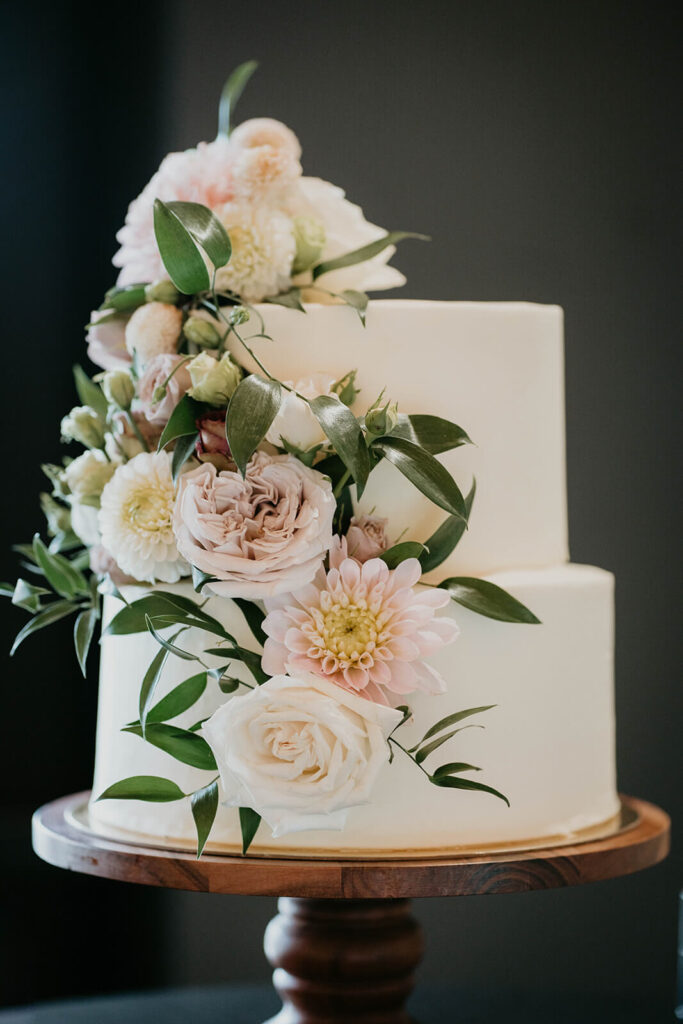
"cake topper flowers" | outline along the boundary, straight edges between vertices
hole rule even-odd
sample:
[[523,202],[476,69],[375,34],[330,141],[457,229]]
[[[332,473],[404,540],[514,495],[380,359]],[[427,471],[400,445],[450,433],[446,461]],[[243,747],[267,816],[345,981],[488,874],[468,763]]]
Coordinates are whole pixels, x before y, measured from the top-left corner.
[[[452,761],[430,770],[423,763],[461,729],[451,726],[489,707],[469,708],[441,719],[411,748],[398,738],[412,711],[402,701],[415,692],[438,693],[446,687],[428,657],[458,636],[454,621],[437,613],[451,600],[489,618],[518,623],[538,622],[528,609],[489,581],[457,576],[432,587],[419,581],[451,555],[466,529],[475,496],[474,483],[466,497],[437,456],[471,443],[464,429],[447,419],[402,409],[385,393],[362,402],[363,366],[334,379],[324,365],[311,367],[306,379],[278,379],[254,353],[253,340],[267,338],[268,303],[286,306],[292,319],[306,314],[306,302],[346,304],[358,313],[358,331],[372,313],[366,291],[402,285],[404,277],[387,264],[397,242],[411,234],[385,231],[368,223],[337,187],[302,175],[300,144],[288,127],[265,117],[231,128],[234,105],[254,66],[246,64],[231,76],[222,96],[218,139],[167,158],[129,210],[114,260],[120,277],[88,324],[88,354],[102,372],[74,371],[79,402],[60,423],[64,442],[83,450],[45,469],[52,491],[41,496],[49,539],[16,546],[28,576],[1,591],[31,616],[13,645],[51,623],[73,615],[75,647],[83,673],[101,615],[102,594],[122,603],[104,631],[109,636],[148,634],[155,643],[126,732],[211,776],[197,790],[185,794],[173,780],[149,774],[121,779],[97,799],[190,800],[201,854],[221,801],[238,808],[245,852],[263,817],[279,835],[298,828],[342,828],[349,809],[370,799],[373,780],[399,750],[433,785],[503,795],[467,776],[476,766]],[[385,460],[445,514],[439,530],[422,541],[388,537],[382,507],[362,517],[355,510],[370,475]],[[244,647],[228,630],[213,610],[230,600],[241,610],[254,641]],[[189,677],[159,701],[154,697],[168,658],[195,664]],[[193,707],[210,686],[217,704],[213,714],[185,729],[171,723]]]

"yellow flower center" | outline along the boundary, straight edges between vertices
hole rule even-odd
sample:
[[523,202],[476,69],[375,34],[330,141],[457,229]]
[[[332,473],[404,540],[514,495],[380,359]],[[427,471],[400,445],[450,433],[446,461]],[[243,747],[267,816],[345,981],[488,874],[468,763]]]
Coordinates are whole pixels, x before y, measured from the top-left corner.
[[131,493],[122,510],[124,517],[130,526],[137,532],[144,535],[171,530],[172,492],[168,492],[162,488],[152,488],[147,486]]
[[378,634],[376,618],[370,610],[354,604],[343,606],[335,603],[323,616],[321,635],[329,652],[353,661],[358,660],[362,654],[373,650],[376,644]]

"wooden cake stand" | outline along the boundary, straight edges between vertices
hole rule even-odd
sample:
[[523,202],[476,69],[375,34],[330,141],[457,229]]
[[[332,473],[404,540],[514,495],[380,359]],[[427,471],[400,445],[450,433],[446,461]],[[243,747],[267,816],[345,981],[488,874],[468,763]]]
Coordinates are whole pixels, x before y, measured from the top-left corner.
[[405,860],[329,860],[204,854],[199,862],[194,854],[131,844],[101,837],[75,823],[74,814],[88,802],[88,792],[62,798],[39,809],[33,818],[33,843],[36,854],[51,864],[79,872],[148,885],[225,894],[250,894],[279,896],[278,913],[265,930],[265,952],[274,969],[273,982],[285,1006],[268,1024],[409,1024],[405,1003],[413,988],[413,975],[423,953],[420,928],[410,912],[409,898],[511,893],[576,885],[632,873],[660,862],[669,850],[669,818],[659,807],[623,795],[621,819],[609,837],[539,850]]

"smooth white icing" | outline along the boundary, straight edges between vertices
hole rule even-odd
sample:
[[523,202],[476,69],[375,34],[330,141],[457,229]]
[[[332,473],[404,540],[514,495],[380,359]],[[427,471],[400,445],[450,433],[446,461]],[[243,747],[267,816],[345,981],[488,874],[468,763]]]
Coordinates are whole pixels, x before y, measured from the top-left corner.
[[[306,314],[272,305],[258,306],[273,341],[254,339],[250,344],[271,373],[290,382],[322,370],[337,378],[354,368],[358,370],[357,386],[362,389],[353,411],[364,412],[384,387],[403,413],[429,413],[456,421],[475,443],[438,456],[466,494],[475,475],[477,492],[470,528],[454,552],[430,578],[437,581],[454,574],[478,575],[509,568],[529,568],[562,563],[568,559],[563,378],[563,315],[560,307],[527,303],[434,302],[399,300],[371,301],[365,329],[354,311],[345,306],[308,305]],[[386,462],[374,469],[359,510],[389,517],[390,538],[426,540],[446,517]],[[234,338],[230,347],[248,369],[258,369]],[[245,334],[257,331],[254,318],[242,328]]]
[[[262,825],[253,850],[289,850],[321,854],[452,848],[462,845],[513,842],[555,836],[605,821],[618,811],[615,780],[612,663],[613,635],[613,576],[590,566],[566,565],[536,570],[505,572],[487,576],[531,607],[542,620],[542,626],[511,625],[483,618],[452,603],[444,614],[454,615],[462,629],[457,642],[430,659],[448,681],[448,693],[437,697],[418,695],[410,700],[415,720],[400,731],[407,747],[417,740],[435,720],[467,707],[495,704],[496,708],[473,720],[486,728],[465,730],[434,754],[427,763],[430,767],[456,759],[482,766],[474,777],[503,791],[511,801],[511,808],[487,794],[438,789],[398,751],[392,764],[383,769],[370,804],[351,810],[343,832],[311,831],[272,840]],[[170,776],[186,793],[209,781],[210,775],[185,766],[136,737],[120,732],[120,727],[136,718],[141,675],[156,651],[155,641],[147,635],[103,639],[94,795],[125,776],[140,774]],[[116,800],[90,804],[94,825],[138,831],[166,843],[194,838],[194,829],[188,802],[160,804]],[[256,646],[233,602],[213,599],[207,608],[248,646]],[[200,702],[173,723],[187,727],[208,714],[226,699],[213,682]],[[211,838],[218,843],[239,844],[239,828],[235,809],[221,808]],[[193,672],[193,665],[170,658],[158,691],[159,697]],[[105,599],[105,622],[118,602]],[[199,640],[188,633],[182,638],[186,648]],[[191,595],[188,583],[169,588]],[[131,588],[130,597],[140,596],[140,588]],[[209,637],[194,649],[212,645]]]

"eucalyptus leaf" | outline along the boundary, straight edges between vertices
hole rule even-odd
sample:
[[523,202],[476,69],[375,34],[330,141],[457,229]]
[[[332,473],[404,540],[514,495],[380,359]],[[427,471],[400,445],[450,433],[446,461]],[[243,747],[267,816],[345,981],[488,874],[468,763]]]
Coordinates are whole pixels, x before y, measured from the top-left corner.
[[217,578],[208,573],[206,573],[194,566],[192,566],[192,581],[195,592],[200,593],[206,584],[212,582],[217,582]]
[[23,641],[27,637],[48,625],[77,611],[79,607],[69,600],[59,600],[49,605],[27,622],[17,635],[10,651],[10,655],[13,655]]
[[204,410],[204,405],[196,401],[186,394],[180,400],[174,409],[162,433],[158,443],[157,451],[161,451],[171,442],[180,437],[197,434],[197,422]]
[[368,296],[363,292],[351,289],[346,289],[339,294],[339,297],[343,299],[345,303],[356,311],[363,326],[366,326],[366,317],[368,302]]
[[160,648],[155,654],[143,678],[139,696],[139,718],[143,739],[145,734],[149,708],[159,679],[161,675],[169,653],[166,649]]
[[270,678],[263,670],[261,666],[261,656],[253,652],[239,646],[227,648],[216,648],[205,650],[204,653],[214,657],[225,658],[229,661],[238,661],[245,664],[256,680],[259,685],[265,683]]
[[198,603],[181,595],[166,591],[157,591],[127,604],[113,617],[105,631],[105,635],[123,635],[147,631],[146,618],[172,614],[178,612],[200,619],[222,629],[218,621],[203,610]]
[[231,242],[228,233],[221,222],[209,208],[199,203],[178,201],[173,201],[166,204],[167,208],[175,215],[194,240],[206,254],[216,269],[223,267],[229,262],[232,252]]
[[[146,286],[143,282],[121,287],[115,286],[106,293],[104,301],[99,310],[111,310],[117,313],[128,312],[146,303]],[[102,323],[101,317],[96,323]]]
[[239,687],[242,681],[236,678],[222,674],[218,680],[219,687],[222,692],[227,694],[234,693]]
[[399,414],[399,421],[390,434],[410,441],[434,455],[472,443],[471,439],[462,428],[448,420],[432,415],[415,414],[411,415]]
[[470,728],[484,728],[483,726],[471,724],[453,730],[440,736],[433,740],[425,746],[420,748],[415,755],[415,760],[417,764],[421,764],[429,755],[454,736],[460,732]]
[[[420,558],[423,573],[427,573],[438,567],[454,550],[465,532],[466,524],[462,518],[454,516],[449,516],[425,543],[425,549]],[[465,507],[467,519],[469,519],[476,490],[476,481],[473,480],[472,486],[465,499]]]
[[233,394],[228,409],[226,423],[226,435],[231,454],[244,478],[248,462],[258,446],[263,440],[278,412],[282,401],[282,389],[280,383],[270,378],[265,378],[258,374],[251,374],[242,380]]
[[481,771],[481,768],[464,762],[453,762],[442,765],[432,773],[432,778],[436,779],[448,775],[455,774],[467,771]]
[[91,644],[97,620],[99,616],[96,609],[92,608],[80,612],[76,619],[74,626],[74,641],[77,657],[84,678],[86,674],[86,665],[87,657]]
[[191,796],[191,809],[197,832],[198,844],[197,859],[200,858],[214,822],[218,806],[218,781],[214,781],[207,786],[194,792]]
[[[426,550],[425,546],[419,542],[409,541],[405,541],[392,546],[378,556],[387,564],[390,569],[394,569],[402,562],[410,558],[419,558]],[[348,552],[352,555],[354,552]]]
[[310,401],[310,407],[320,424],[323,430],[356,483],[358,498],[362,495],[370,470],[370,460],[364,436],[359,424],[352,412],[337,398],[322,394]]
[[448,591],[452,599],[461,605],[476,613],[499,621],[522,624],[540,624],[540,620],[524,605],[507,592],[489,581],[477,578],[463,577],[452,577],[441,582],[438,586]]
[[198,628],[228,641],[232,644],[236,643],[235,637],[226,630],[218,621],[208,617],[204,618],[193,614],[189,614],[179,611],[173,611],[164,614],[151,617],[153,626],[158,629],[174,625],[182,625],[188,628]]
[[175,655],[183,660],[192,661],[199,661],[198,657],[178,647],[170,641],[163,638],[155,627],[150,617],[146,615],[147,628],[157,642],[164,650]]
[[301,290],[297,287],[292,287],[286,292],[281,293],[277,295],[265,298],[263,301],[270,304],[276,304],[305,313],[306,311],[302,302],[301,295]]
[[[186,711],[195,704],[204,693],[207,683],[208,672],[204,671],[190,677],[179,684],[147,711],[147,723],[154,723],[165,722],[178,716]],[[141,724],[138,722],[134,722],[130,725]],[[166,653],[160,650],[159,654]]]
[[170,802],[185,798],[185,795],[176,784],[170,780],[156,776],[132,776],[113,784],[97,797],[97,801],[105,799],[132,799],[156,802]]
[[252,634],[260,645],[264,647],[267,637],[262,628],[262,624],[266,616],[262,610],[255,602],[240,598],[233,598],[234,603],[238,606],[243,615]]
[[485,792],[495,796],[503,801],[509,808],[510,802],[506,796],[494,788],[470,779],[463,778],[456,776],[444,775],[439,777],[429,776],[431,782],[440,787],[474,791]]
[[242,838],[242,854],[246,854],[255,836],[261,821],[261,815],[252,809],[244,807],[239,807],[239,815]]
[[375,441],[374,445],[415,487],[435,504],[451,514],[466,521],[467,513],[464,499],[457,485],[448,471],[428,452],[414,443],[405,439],[391,436],[383,436]]
[[180,292],[189,295],[208,290],[210,286],[209,274],[202,255],[193,238],[178,216],[163,202],[157,198],[154,202],[154,231],[160,255],[167,272],[173,283]]
[[414,750],[431,737],[445,729],[460,722],[471,716],[493,709],[496,705],[490,705],[488,706],[482,706],[466,709],[462,711],[451,714],[440,720],[428,729],[418,744],[410,749]]
[[360,391],[355,385],[356,376],[358,371],[355,369],[350,371],[333,384],[332,389],[339,397],[343,404],[351,407],[355,401]]
[[[210,747],[204,739],[196,733],[163,723],[152,723],[148,722],[145,733],[144,739],[148,742],[167,753],[182,763],[204,770],[216,770],[216,762]],[[142,737],[142,728],[138,725],[125,727],[122,731]]]
[[14,587],[8,584],[5,596],[10,596],[12,604],[34,614],[40,610],[40,600],[41,596],[51,595],[51,591],[45,588],[32,584],[19,577]]
[[250,60],[238,66],[231,74],[223,87],[219,105],[219,120],[218,135],[229,136],[232,126],[232,119],[236,105],[246,85],[258,66],[258,61]]
[[77,393],[82,404],[91,408],[95,411],[103,422],[107,417],[108,403],[100,386],[89,378],[80,365],[73,365],[73,375]]
[[411,232],[393,231],[386,234],[378,239],[363,246],[332,259],[322,262],[313,267],[312,274],[314,280],[331,271],[345,268],[368,260],[379,254],[387,247],[393,245],[406,238],[413,238],[423,240],[429,240],[428,236]]
[[35,560],[42,570],[48,583],[62,598],[73,598],[76,592],[76,588],[73,576],[58,563],[56,556],[52,555],[36,533],[33,542],[33,551]]
[[177,439],[171,460],[172,476],[173,482],[176,482],[184,467],[188,459],[193,455],[199,434],[198,431],[193,434],[186,435]]

